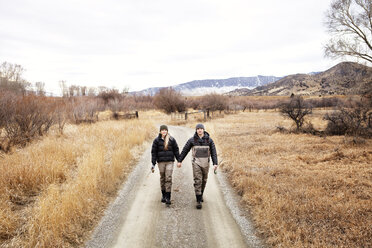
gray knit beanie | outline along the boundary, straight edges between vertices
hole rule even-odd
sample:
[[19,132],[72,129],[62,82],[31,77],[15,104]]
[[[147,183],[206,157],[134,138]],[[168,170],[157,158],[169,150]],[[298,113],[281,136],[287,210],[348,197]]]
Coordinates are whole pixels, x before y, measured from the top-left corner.
[[166,130],[168,131],[168,127],[166,125],[162,125],[161,124],[160,129],[159,131]]
[[203,124],[200,123],[196,125],[196,129],[201,129],[205,130],[205,128]]

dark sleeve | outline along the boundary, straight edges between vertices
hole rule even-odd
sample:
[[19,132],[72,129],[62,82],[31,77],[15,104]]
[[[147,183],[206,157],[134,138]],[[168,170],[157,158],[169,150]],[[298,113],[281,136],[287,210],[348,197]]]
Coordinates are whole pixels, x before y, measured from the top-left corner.
[[193,144],[193,138],[190,138],[185,145],[186,146],[184,146],[179,158],[179,161],[182,162],[187,155],[191,148],[192,148]]
[[174,138],[172,139],[173,143],[172,147],[173,149],[173,153],[175,157],[178,162],[180,161],[179,158],[180,160],[179,148],[177,143],[175,139]]
[[211,138],[209,139],[210,145],[209,143],[211,153],[211,157],[212,159],[213,165],[218,165],[217,153],[215,145],[213,140]]
[[155,165],[157,160],[158,144],[158,142],[156,138],[153,142],[152,147],[151,153],[152,155],[152,164]]

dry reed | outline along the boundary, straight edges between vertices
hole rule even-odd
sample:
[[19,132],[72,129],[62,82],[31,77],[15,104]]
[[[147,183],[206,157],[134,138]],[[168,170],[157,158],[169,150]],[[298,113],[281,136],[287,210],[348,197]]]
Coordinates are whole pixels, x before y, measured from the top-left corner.
[[[235,115],[207,123],[207,126],[217,140],[218,151],[223,159],[223,168],[228,174],[231,182],[241,196],[244,204],[251,212],[258,231],[265,239],[268,245],[274,247],[372,247],[372,140],[367,140],[363,145],[350,145],[342,136],[326,137],[321,137],[304,134],[288,134],[276,132],[275,126],[280,125],[289,128],[291,123],[275,112],[254,112]],[[325,127],[318,112],[312,120],[316,127]]]
[[140,149],[140,145],[154,133],[154,126],[150,121],[128,120],[126,121],[109,121],[101,122],[91,125],[71,126],[67,127],[64,135],[60,137],[51,135],[42,140],[12,154],[4,155],[0,160],[0,224],[0,247],[75,247],[83,245],[88,235],[101,216],[110,199],[114,196],[119,186],[130,171],[133,164],[133,151]]

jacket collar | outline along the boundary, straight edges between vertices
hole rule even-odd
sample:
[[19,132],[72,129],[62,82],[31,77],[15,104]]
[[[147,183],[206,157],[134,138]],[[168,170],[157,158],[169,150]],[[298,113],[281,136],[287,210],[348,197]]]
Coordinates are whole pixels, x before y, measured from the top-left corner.
[[[204,137],[203,135],[202,139],[206,139],[209,138],[209,133],[205,131],[204,132]],[[200,139],[198,138],[200,138],[196,131],[195,130],[194,138]]]

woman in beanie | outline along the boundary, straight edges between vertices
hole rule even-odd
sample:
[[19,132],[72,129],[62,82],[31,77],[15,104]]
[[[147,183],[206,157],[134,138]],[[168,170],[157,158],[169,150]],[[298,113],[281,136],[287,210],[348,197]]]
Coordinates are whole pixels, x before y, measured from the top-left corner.
[[175,157],[179,162],[179,148],[176,141],[168,132],[168,127],[165,125],[160,125],[160,132],[157,138],[154,139],[151,152],[152,156],[152,165],[151,169],[154,173],[154,168],[156,163],[158,163],[160,174],[160,184],[161,188],[162,196],[161,202],[165,202],[167,205],[171,205],[171,196],[172,178],[173,168]]

